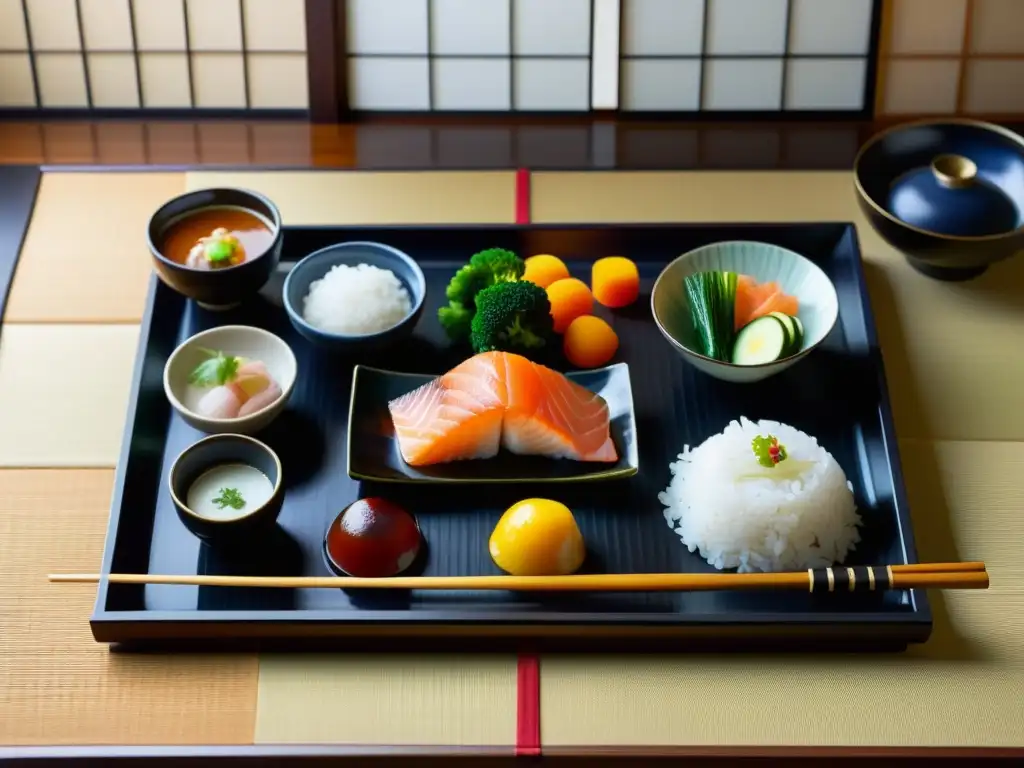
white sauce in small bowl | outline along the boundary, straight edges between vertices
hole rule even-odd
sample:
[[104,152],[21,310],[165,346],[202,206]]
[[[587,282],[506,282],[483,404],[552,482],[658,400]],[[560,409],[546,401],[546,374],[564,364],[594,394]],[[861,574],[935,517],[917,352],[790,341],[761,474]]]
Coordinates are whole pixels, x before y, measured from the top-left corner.
[[[207,519],[221,521],[238,519],[252,513],[272,497],[274,485],[263,472],[249,465],[240,463],[227,463],[212,467],[199,476],[189,488],[186,503],[189,509],[199,516]],[[240,508],[234,507],[240,503]],[[234,505],[226,502],[233,501]]]

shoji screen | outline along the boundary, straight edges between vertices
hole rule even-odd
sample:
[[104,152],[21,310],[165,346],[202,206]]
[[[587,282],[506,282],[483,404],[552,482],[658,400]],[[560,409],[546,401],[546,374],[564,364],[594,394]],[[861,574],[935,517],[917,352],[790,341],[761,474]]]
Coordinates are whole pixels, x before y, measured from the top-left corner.
[[304,0],[0,0],[0,107],[40,107],[45,109],[94,108],[304,109],[308,99]]
[[652,112],[774,112],[795,111],[865,113],[871,95],[877,0],[347,0],[350,104],[355,110],[402,111],[538,111],[569,112],[603,109]]
[[591,109],[592,0],[347,0],[350,105],[355,110],[416,111],[585,111]]
[[880,111],[892,115],[960,114],[1010,117],[1024,114],[1024,0],[890,0],[891,6],[882,53]]
[[621,108],[626,111],[791,112],[805,111],[859,113],[868,108],[874,23],[877,3],[872,0],[622,0],[622,28]]

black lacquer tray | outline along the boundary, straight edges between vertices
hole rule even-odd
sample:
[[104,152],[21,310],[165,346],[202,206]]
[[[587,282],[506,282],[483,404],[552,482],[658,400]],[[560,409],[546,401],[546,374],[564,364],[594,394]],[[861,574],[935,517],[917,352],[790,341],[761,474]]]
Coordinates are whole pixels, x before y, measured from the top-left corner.
[[[153,279],[144,320],[101,572],[330,576],[321,552],[325,528],[340,510],[357,497],[386,494],[416,513],[428,545],[423,575],[498,574],[487,552],[487,539],[502,510],[521,498],[554,495],[573,509],[589,548],[585,572],[711,572],[698,554],[690,554],[667,525],[657,496],[670,482],[669,464],[687,443],[693,447],[737,417],[780,419],[813,435],[836,457],[851,481],[866,526],[850,564],[910,563],[917,560],[881,360],[854,227],[849,222],[775,225],[497,226],[286,228],[281,272],[249,305],[227,312],[206,312]],[[588,280],[590,261],[605,255],[627,255],[640,265],[643,293],[635,305],[610,316],[621,340],[618,359],[629,364],[636,412],[640,472],[630,479],[558,487],[525,485],[438,487],[380,485],[352,480],[346,473],[346,432],[352,367],[357,363],[410,372],[441,373],[468,354],[448,347],[435,315],[452,272],[474,252],[495,245],[523,254],[554,253],[569,261],[574,274]],[[95,639],[126,649],[155,646],[181,649],[212,646],[277,648],[366,647],[409,650],[535,646],[572,649],[683,647],[890,650],[927,639],[933,623],[925,594],[905,591],[858,595],[753,592],[554,594],[259,589],[115,584],[101,581],[91,625]],[[278,535],[260,548],[233,554],[202,545],[179,522],[168,495],[166,473],[177,454],[201,435],[171,410],[162,388],[162,367],[175,346],[199,330],[229,322],[262,326],[284,337],[299,358],[299,378],[287,411],[260,436],[283,458],[286,494]],[[651,318],[648,292],[660,270],[680,253],[704,244],[729,239],[763,240],[796,250],[818,263],[836,283],[840,302],[840,321],[821,347],[790,370],[757,385],[733,385],[707,377],[685,363],[662,339]],[[313,348],[292,330],[280,302],[281,281],[290,264],[319,247],[346,240],[375,240],[403,249],[420,261],[428,281],[428,304],[413,339],[387,352],[343,358]]]

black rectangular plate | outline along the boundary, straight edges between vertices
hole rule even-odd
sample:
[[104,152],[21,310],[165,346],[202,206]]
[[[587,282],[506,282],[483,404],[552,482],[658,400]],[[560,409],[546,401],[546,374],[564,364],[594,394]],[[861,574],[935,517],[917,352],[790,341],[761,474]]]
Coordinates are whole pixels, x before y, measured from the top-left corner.
[[[283,271],[249,305],[224,313],[207,313],[154,279],[145,314],[102,571],[201,574],[329,575],[322,554],[322,536],[333,517],[355,498],[384,494],[416,513],[428,545],[426,575],[497,574],[486,540],[502,511],[520,498],[538,495],[558,498],[574,511],[589,549],[584,571],[613,573],[714,570],[696,553],[690,554],[666,524],[658,495],[670,482],[669,464],[687,443],[693,447],[740,416],[781,420],[813,435],[834,455],[851,480],[864,521],[863,538],[847,564],[897,564],[917,561],[881,358],[852,223],[811,224],[286,228],[282,268],[320,247],[346,240],[376,240],[403,249],[422,264],[429,285],[426,309],[412,339],[387,352],[344,358],[313,349],[293,331],[279,302]],[[451,273],[475,251],[496,245],[524,254],[555,253],[568,261],[574,274],[588,281],[590,261],[605,255],[626,255],[638,262],[643,291],[637,304],[613,314],[600,310],[613,323],[621,342],[617,359],[630,365],[641,471],[629,479],[592,484],[429,487],[362,482],[349,478],[345,453],[352,368],[356,364],[433,375],[460,362],[468,353],[448,346],[435,316]],[[142,646],[303,648],[371,645],[404,649],[538,645],[579,650],[613,647],[711,647],[889,650],[927,639],[932,627],[925,593],[901,591],[863,595],[812,595],[801,592],[618,593],[554,595],[489,592],[369,592],[109,584],[102,580],[91,624],[95,639],[129,649]],[[299,378],[287,411],[260,436],[281,454],[287,489],[278,538],[267,548],[231,554],[201,545],[179,522],[169,498],[165,474],[177,454],[201,435],[172,412],[162,390],[162,367],[175,346],[201,329],[228,323],[254,324],[277,333],[293,346],[299,361]],[[735,385],[708,378],[684,362],[661,338],[650,316],[649,290],[661,268],[680,253],[710,242],[736,239],[762,240],[798,251],[822,266],[838,288],[840,321],[821,347],[792,369],[757,385]]]
[[349,476],[366,481],[428,484],[447,483],[476,484],[507,483],[558,483],[597,482],[630,477],[637,473],[639,461],[634,407],[628,364],[617,363],[598,369],[567,372],[567,378],[602,396],[608,404],[611,418],[609,430],[618,454],[618,461],[606,463],[558,460],[537,456],[516,455],[503,450],[488,460],[452,462],[421,467],[411,467],[402,458],[388,410],[388,402],[434,379],[434,375],[401,373],[360,366],[354,370],[349,413],[349,438],[346,445]]

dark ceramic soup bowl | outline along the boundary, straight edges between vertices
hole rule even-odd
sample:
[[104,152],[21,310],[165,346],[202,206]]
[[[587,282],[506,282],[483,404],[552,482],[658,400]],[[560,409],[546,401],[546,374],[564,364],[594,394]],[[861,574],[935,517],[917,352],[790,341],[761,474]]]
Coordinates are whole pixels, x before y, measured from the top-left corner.
[[912,122],[891,128],[872,137],[860,150],[854,164],[856,190],[860,207],[880,236],[904,254],[910,265],[927,276],[945,280],[966,280],[980,275],[989,265],[1024,251],[1024,137],[998,125],[969,120],[952,119]]
[[[147,241],[157,273],[167,285],[208,309],[229,309],[261,289],[273,274],[279,262],[283,241],[281,216],[275,204],[257,192],[233,188],[212,188],[187,193],[174,198],[163,205],[151,216],[147,230]],[[204,252],[193,260],[189,250],[200,242],[200,238],[210,236],[217,227],[224,227],[239,247],[216,250],[208,243]]]
[[217,434],[199,440],[184,450],[171,465],[168,479],[172,501],[181,521],[194,535],[208,542],[246,543],[273,530],[282,507],[284,494],[281,462],[273,450],[259,440],[239,434]]

